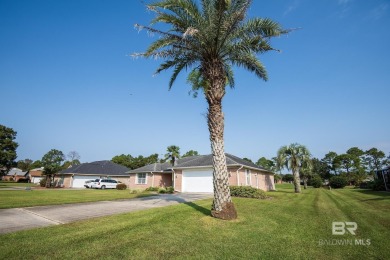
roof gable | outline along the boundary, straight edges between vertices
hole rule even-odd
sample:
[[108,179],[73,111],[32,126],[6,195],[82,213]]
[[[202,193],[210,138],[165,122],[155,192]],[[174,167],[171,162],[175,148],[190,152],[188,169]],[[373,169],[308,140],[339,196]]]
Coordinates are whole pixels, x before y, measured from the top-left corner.
[[16,168],[12,168],[7,174],[7,176],[25,176],[27,172],[28,171],[23,171],[20,169]]
[[71,167],[64,170],[60,171],[60,174],[83,174],[114,175],[112,176],[121,175],[127,175],[127,171],[130,169],[126,167],[106,160],[107,161],[97,161],[89,163],[83,163],[79,165],[75,165]]
[[[211,154],[207,155],[203,155],[186,157],[177,159],[175,167],[168,163],[157,163],[148,165],[129,171],[128,173],[154,172],[159,172],[170,171],[176,169],[188,168],[205,167],[212,167],[212,155]],[[236,156],[226,153],[226,160],[227,166],[242,166],[257,169],[262,171],[271,172],[251,162],[242,159]]]

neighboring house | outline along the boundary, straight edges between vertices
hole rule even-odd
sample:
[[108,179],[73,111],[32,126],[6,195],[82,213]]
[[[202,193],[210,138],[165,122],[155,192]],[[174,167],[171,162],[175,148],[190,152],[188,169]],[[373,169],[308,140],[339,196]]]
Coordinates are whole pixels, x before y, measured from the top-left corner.
[[17,180],[22,179],[26,178],[27,171],[22,171],[21,169],[15,168],[11,168],[8,173],[4,176],[3,175],[3,180],[12,181],[19,181]]
[[[173,167],[170,163],[157,163],[149,165],[129,171],[130,177],[129,187],[133,189],[144,189],[148,187],[162,187],[173,186],[176,192],[213,192],[213,178],[212,155],[202,155],[200,156],[194,156],[177,159]],[[229,176],[229,185],[250,186],[268,191],[275,189],[274,182],[274,173],[260,167],[255,164],[226,153],[226,160]]]
[[377,171],[376,170],[375,177],[384,181],[386,190],[389,191],[390,189],[390,167],[384,169]]
[[32,183],[39,184],[42,179],[46,177],[44,176],[43,175],[43,167],[39,168],[36,168],[31,170],[27,173],[26,177],[29,178],[30,182]]
[[125,172],[129,172],[129,168],[109,161],[98,161],[94,162],[88,163],[83,163],[79,165],[75,165],[71,167],[61,171],[56,175],[56,180],[63,184],[65,188],[80,188],[84,187],[85,181],[99,179],[99,178],[106,179],[104,178],[113,179],[121,182],[129,186],[129,175]]

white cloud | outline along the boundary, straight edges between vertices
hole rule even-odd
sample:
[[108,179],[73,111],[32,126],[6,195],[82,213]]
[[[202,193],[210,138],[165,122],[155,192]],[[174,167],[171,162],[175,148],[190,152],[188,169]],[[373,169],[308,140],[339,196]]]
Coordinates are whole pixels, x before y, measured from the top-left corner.
[[338,4],[341,5],[346,5],[354,0],[338,0]]
[[387,11],[389,7],[389,4],[385,3],[382,4],[371,10],[369,14],[369,18],[376,20],[377,20],[386,15]]
[[292,4],[288,6],[286,10],[284,11],[283,16],[285,16],[296,9],[299,6],[300,2],[299,0],[295,0]]

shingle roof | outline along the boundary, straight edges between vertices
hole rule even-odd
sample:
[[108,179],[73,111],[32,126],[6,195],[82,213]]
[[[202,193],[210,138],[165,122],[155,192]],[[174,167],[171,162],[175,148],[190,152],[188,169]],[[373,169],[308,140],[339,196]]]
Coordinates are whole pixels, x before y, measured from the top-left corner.
[[83,163],[79,165],[76,165],[61,171],[60,174],[85,174],[110,175],[114,176],[121,175],[127,175],[127,173],[130,169],[124,166],[105,160],[107,161],[97,161],[89,163]]
[[27,172],[28,171],[23,171],[20,169],[16,168],[12,168],[7,174],[7,176],[25,176]]
[[[163,163],[158,163],[147,165],[143,167],[129,171],[128,173],[154,172],[162,172],[166,171],[170,172],[172,168],[173,169],[189,168],[200,167],[212,167],[212,154],[206,155],[193,156],[181,158],[176,161],[178,163],[173,167],[169,162]],[[269,172],[269,171],[255,164],[242,159],[236,156],[226,153],[226,160],[227,166],[243,166]]]

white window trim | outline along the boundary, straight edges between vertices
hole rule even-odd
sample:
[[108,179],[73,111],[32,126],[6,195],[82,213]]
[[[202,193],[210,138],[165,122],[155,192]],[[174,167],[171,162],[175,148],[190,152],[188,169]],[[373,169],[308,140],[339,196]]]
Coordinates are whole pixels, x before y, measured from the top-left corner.
[[[247,169],[246,168],[245,173],[246,185],[249,185],[250,187],[251,183],[251,170]],[[248,174],[249,176],[249,183],[248,180]]]
[[[136,173],[135,184],[142,185],[147,185],[148,174],[146,173]],[[145,174],[145,183],[139,183],[139,180],[138,175],[140,174]]]

